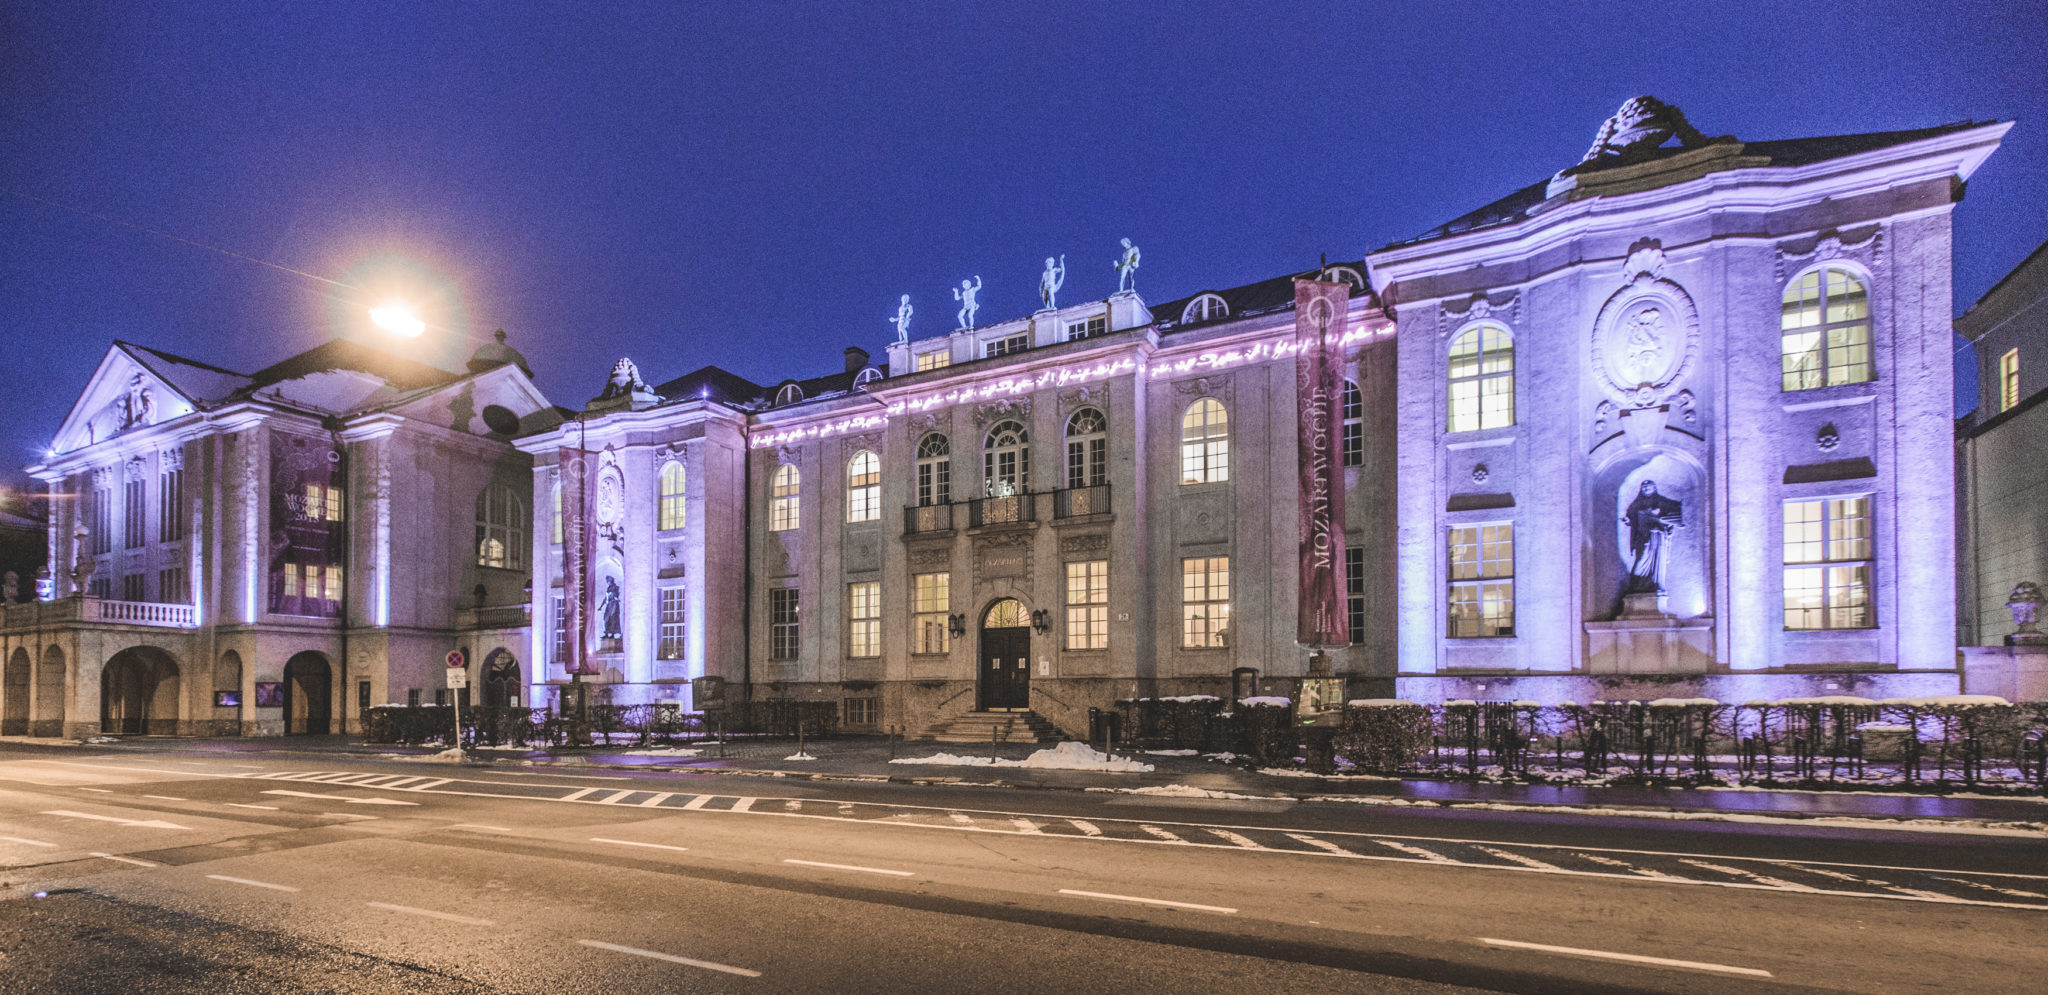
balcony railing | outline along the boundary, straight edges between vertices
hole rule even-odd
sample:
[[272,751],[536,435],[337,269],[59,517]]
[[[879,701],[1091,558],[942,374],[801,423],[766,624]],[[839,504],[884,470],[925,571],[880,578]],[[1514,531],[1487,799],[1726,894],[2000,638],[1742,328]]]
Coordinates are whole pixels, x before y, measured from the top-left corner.
[[477,630],[519,628],[529,624],[530,605],[523,603],[508,605],[482,606],[458,610],[456,614],[456,628],[466,631]]
[[953,529],[953,506],[949,504],[938,504],[911,507],[905,508],[905,533],[911,534],[948,531]]
[[1016,524],[1035,521],[1035,504],[1034,495],[1023,494],[979,499],[970,502],[970,526],[976,528],[991,525]]
[[1055,516],[1062,519],[1110,513],[1109,485],[1103,484],[1090,487],[1070,488],[1055,492]]
[[87,597],[82,599],[80,620],[163,627],[194,628],[198,624],[195,606],[187,604],[158,603],[104,600]]

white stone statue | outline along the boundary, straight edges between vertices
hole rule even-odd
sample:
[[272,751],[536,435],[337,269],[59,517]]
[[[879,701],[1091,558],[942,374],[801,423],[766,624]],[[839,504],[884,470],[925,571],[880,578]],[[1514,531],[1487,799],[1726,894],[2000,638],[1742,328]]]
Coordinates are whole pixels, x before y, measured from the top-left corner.
[[1627,320],[1623,346],[1622,369],[1639,382],[1648,382],[1664,369],[1664,330],[1665,320],[1660,309],[1648,306]]
[[1121,243],[1124,250],[1120,258],[1112,264],[1119,276],[1118,292],[1122,292],[1134,289],[1134,274],[1140,263],[1140,250],[1127,238],[1122,238]]
[[122,430],[154,424],[155,410],[153,395],[143,374],[138,372],[131,375],[124,395],[118,402],[120,413],[118,428]]
[[896,331],[898,344],[907,343],[908,339],[908,329],[913,312],[913,308],[908,294],[902,294],[900,300],[899,307],[892,321]]
[[642,379],[635,363],[629,358],[620,358],[613,367],[604,390],[599,394],[602,400],[631,394],[636,391],[645,391],[650,390]]
[[978,309],[976,296],[983,286],[982,279],[977,275],[971,280],[963,280],[960,288],[953,289],[953,298],[962,304],[957,316],[960,329],[966,330],[974,328],[975,314]]
[[1045,269],[1041,276],[1040,290],[1043,307],[1047,309],[1056,309],[1056,294],[1063,285],[1066,272],[1063,253],[1059,258],[1057,265],[1052,257],[1048,257],[1045,262]]

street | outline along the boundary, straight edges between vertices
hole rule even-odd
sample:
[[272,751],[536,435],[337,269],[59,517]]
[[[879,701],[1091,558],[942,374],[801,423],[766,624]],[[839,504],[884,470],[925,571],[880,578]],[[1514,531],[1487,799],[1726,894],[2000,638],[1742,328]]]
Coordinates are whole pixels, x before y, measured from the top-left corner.
[[1390,808],[1326,803],[841,782],[277,754],[208,755],[167,742],[150,749],[0,747],[0,992],[199,991],[1453,991],[2032,991],[2048,967],[2038,932],[2048,921],[2048,851],[2039,837]]

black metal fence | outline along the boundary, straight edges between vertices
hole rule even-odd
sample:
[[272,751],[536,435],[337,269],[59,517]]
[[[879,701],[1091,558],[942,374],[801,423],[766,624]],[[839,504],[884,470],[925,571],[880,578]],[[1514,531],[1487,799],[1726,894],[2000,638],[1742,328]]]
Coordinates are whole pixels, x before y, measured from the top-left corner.
[[[837,701],[766,700],[736,703],[723,709],[703,713],[687,712],[672,704],[588,705],[589,731],[595,744],[640,747],[689,743],[723,735],[828,737],[839,733]],[[517,707],[471,707],[462,709],[463,746],[561,747],[571,743],[571,721],[558,710]],[[366,742],[414,745],[455,743],[455,716],[453,707],[436,705],[407,706],[387,705],[370,708],[365,714]]]

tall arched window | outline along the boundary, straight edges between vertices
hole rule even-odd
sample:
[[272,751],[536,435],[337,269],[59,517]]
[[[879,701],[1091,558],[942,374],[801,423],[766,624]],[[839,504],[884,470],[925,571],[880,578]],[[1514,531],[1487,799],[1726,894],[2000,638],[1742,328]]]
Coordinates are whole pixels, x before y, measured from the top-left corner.
[[800,473],[795,465],[785,464],[777,467],[771,478],[771,500],[769,512],[769,526],[772,531],[785,531],[799,528],[799,511]]
[[1082,408],[1071,417],[1066,428],[1066,485],[1069,489],[1099,486],[1106,483],[1107,444],[1106,419],[1101,412],[1093,408]]
[[1212,398],[1201,398],[1192,404],[1184,414],[1182,428],[1182,484],[1203,484],[1227,481],[1229,476],[1230,452],[1227,411],[1220,402]]
[[507,485],[490,485],[480,493],[476,501],[476,523],[477,563],[481,566],[519,570],[523,565],[523,548],[526,529],[524,505]]
[[1509,427],[1515,424],[1514,383],[1514,352],[1512,336],[1503,326],[1483,323],[1460,332],[1451,342],[1448,357],[1448,432],[1460,432]]
[[1029,454],[1027,429],[1019,422],[1006,420],[993,427],[987,437],[984,449],[984,477],[985,497],[1005,497],[1027,493]]
[[917,502],[919,506],[943,505],[950,503],[950,445],[946,436],[935,432],[925,435],[919,442],[916,459],[916,480]]
[[684,529],[686,523],[685,486],[685,470],[680,462],[670,461],[663,466],[659,478],[658,529],[664,531]]
[[1342,464],[1348,467],[1362,466],[1363,461],[1363,442],[1362,419],[1363,411],[1362,394],[1356,382],[1345,380],[1342,398]]
[[847,477],[847,523],[878,521],[881,515],[879,486],[880,478],[880,462],[876,454],[868,450],[861,450],[848,462]]
[[1871,352],[1868,296],[1863,282],[1847,269],[1831,266],[1804,273],[1789,283],[1782,296],[1781,318],[1782,391],[1792,391],[1874,380]]

